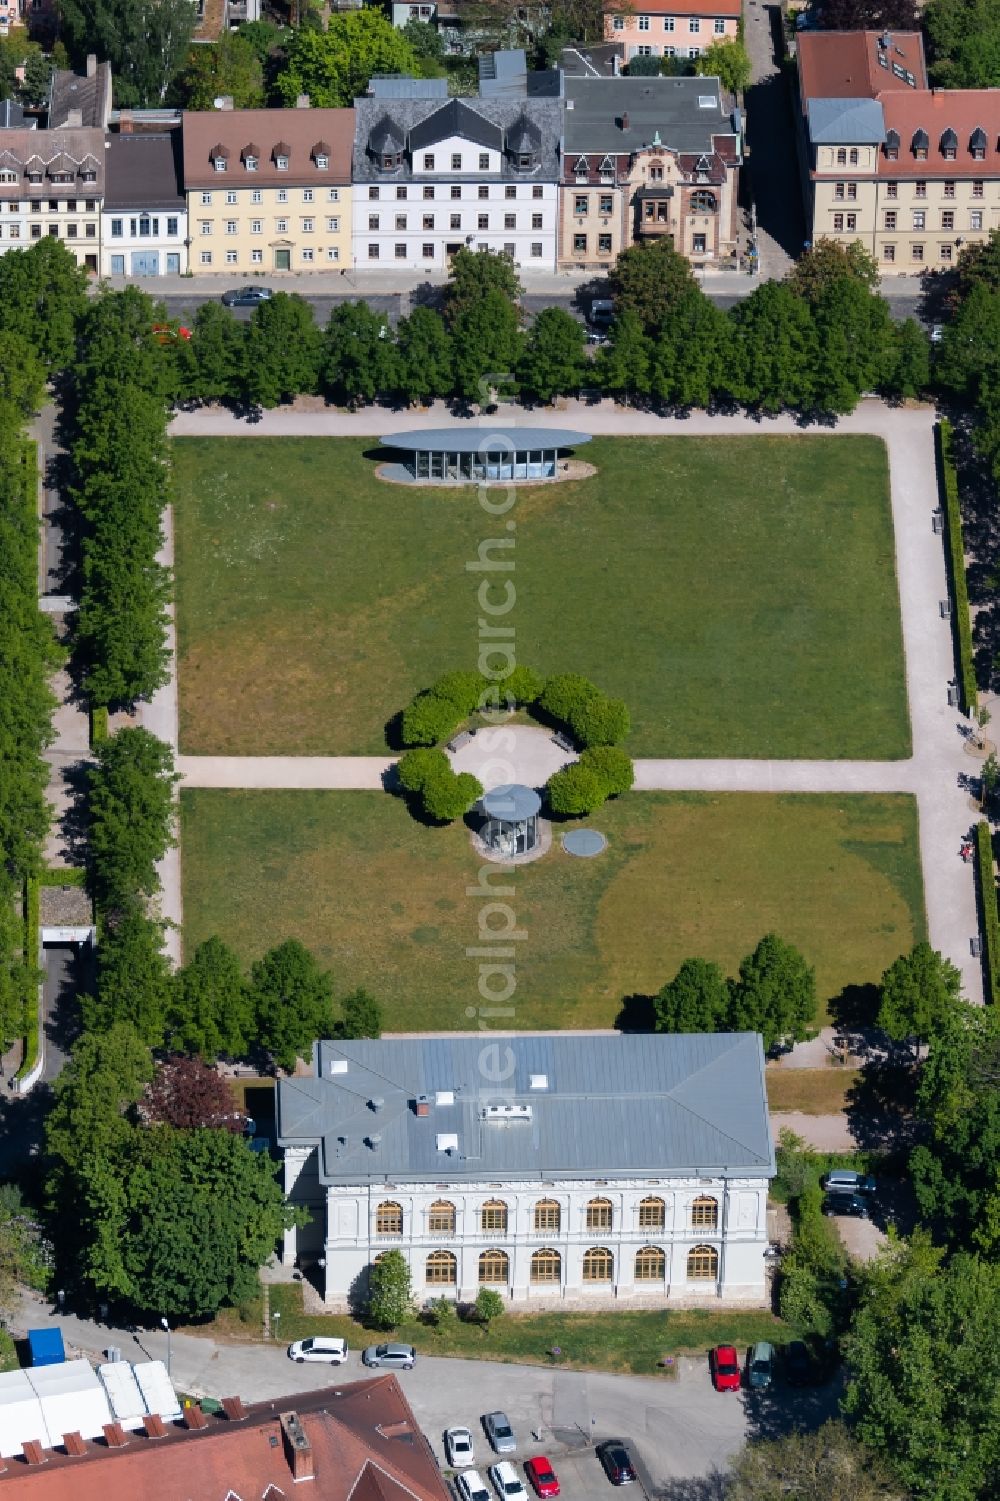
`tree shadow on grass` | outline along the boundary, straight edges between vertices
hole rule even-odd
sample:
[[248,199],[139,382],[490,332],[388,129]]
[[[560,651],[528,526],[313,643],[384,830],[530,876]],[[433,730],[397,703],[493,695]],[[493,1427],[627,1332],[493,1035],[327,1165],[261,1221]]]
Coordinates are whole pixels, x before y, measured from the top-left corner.
[[653,1033],[656,1027],[655,997],[638,993],[624,997],[620,1008],[615,1018],[614,1026],[617,1031],[624,1033]]

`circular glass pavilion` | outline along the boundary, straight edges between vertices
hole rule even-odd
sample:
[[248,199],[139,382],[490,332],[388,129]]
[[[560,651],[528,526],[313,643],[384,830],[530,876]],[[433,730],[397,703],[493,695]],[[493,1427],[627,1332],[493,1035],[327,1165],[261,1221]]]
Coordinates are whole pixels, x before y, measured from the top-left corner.
[[538,815],[542,804],[538,793],[531,788],[520,784],[504,784],[486,792],[478,805],[484,820],[479,834],[484,844],[502,858],[509,859],[528,854],[537,847],[539,839]]
[[463,482],[543,479],[556,477],[559,455],[590,441],[590,435],[574,431],[549,428],[486,426],[468,426],[399,433],[380,438],[381,446],[396,452],[413,481]]

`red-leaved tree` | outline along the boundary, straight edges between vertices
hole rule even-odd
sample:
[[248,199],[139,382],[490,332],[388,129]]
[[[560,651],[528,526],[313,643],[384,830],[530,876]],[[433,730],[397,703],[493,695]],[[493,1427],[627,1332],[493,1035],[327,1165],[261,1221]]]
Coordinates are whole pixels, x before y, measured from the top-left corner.
[[228,1083],[215,1069],[196,1058],[183,1055],[173,1055],[158,1066],[154,1077],[147,1087],[143,1101],[143,1113],[151,1123],[163,1123],[178,1129],[208,1128],[229,1130],[235,1134],[242,1131],[244,1119]]

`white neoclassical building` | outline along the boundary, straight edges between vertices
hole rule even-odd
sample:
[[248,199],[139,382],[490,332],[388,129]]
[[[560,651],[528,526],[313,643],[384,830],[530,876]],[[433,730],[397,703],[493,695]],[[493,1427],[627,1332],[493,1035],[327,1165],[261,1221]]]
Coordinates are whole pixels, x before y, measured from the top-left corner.
[[313,1212],[309,1226],[285,1235],[284,1264],[325,1264],[325,1302],[337,1308],[364,1291],[370,1267],[387,1248],[403,1251],[419,1301],[444,1294],[471,1301],[483,1285],[499,1290],[515,1303],[532,1306],[765,1300],[766,1197],[774,1169],[761,1040],[757,1034],[594,1036],[565,1033],[316,1043],[313,1076],[281,1080],[276,1097],[287,1198]]

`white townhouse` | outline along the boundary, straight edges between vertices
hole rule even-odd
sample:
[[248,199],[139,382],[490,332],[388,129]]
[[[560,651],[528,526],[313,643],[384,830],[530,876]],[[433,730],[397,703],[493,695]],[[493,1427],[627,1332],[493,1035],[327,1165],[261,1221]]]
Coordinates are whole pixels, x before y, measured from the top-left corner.
[[375,97],[356,100],[353,163],[353,260],[357,269],[445,270],[460,247],[507,252],[526,270],[554,270],[556,259],[562,106],[560,99],[437,100]]
[[765,1302],[766,1296],[767,1197],[775,1167],[764,1081],[764,1052],[758,1034],[596,1036],[567,1034],[489,1035],[316,1043],[313,1076],[280,1080],[277,1091],[277,1136],[284,1153],[284,1187],[290,1203],[311,1209],[310,1224],[285,1234],[283,1261],[323,1267],[325,1302],[337,1309],[364,1293],[370,1267],[391,1247],[406,1256],[418,1300],[442,1295],[473,1301],[480,1286],[493,1287],[516,1304],[544,1307]]
[[185,273],[188,269],[188,216],[182,181],[180,128],[159,134],[129,133],[108,136],[106,158],[107,181],[101,219],[101,247],[102,275],[142,278]]

